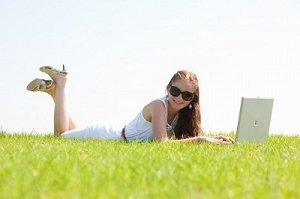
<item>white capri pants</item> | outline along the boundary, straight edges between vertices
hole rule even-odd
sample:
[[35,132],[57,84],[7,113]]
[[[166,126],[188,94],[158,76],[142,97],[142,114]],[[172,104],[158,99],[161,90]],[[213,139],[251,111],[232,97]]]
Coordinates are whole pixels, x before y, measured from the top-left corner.
[[114,140],[123,140],[121,133],[121,132],[125,125],[126,124],[118,120],[107,120],[105,121],[99,122],[88,125],[82,128],[78,128],[68,131],[65,132],[61,135],[65,138],[88,139],[93,139]]

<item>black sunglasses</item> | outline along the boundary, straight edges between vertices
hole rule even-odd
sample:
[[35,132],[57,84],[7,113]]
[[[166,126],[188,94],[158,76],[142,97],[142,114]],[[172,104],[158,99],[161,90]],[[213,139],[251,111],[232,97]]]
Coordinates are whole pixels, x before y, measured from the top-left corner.
[[178,88],[175,86],[171,86],[170,89],[170,94],[175,97],[177,97],[181,94],[183,100],[187,101],[191,101],[193,99],[194,95],[195,94],[187,91],[183,91],[183,92]]

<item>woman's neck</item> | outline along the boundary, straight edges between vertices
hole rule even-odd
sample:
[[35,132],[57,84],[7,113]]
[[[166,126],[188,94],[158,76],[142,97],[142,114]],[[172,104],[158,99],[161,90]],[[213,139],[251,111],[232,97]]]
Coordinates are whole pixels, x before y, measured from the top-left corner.
[[171,107],[169,102],[167,100],[167,112],[168,122],[171,121],[173,121],[177,114],[180,110],[176,109],[175,109],[172,107]]

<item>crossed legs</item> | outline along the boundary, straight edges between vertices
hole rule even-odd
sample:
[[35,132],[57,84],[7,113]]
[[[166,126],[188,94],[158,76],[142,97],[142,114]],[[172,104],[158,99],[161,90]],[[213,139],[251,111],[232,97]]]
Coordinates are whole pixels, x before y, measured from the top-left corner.
[[49,80],[45,80],[37,79],[33,80],[32,82],[28,84],[27,89],[31,91],[40,91],[48,93],[52,98],[55,104],[54,109],[54,134],[59,135],[65,132],[76,128],[76,124],[69,112],[67,100],[66,90],[67,82],[67,73],[64,69],[60,71],[48,66],[39,68],[41,71],[46,73],[50,76],[53,81]]

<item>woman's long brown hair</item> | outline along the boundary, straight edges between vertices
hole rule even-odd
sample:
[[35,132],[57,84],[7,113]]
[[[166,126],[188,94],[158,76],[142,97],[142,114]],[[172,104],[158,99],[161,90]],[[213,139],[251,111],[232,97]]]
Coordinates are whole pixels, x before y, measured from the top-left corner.
[[192,107],[191,106],[191,110],[189,107],[190,105],[180,110],[178,119],[177,124],[174,130],[176,139],[181,139],[203,135],[203,131],[201,125],[201,116],[200,105],[199,100],[200,102],[199,89],[199,85],[197,76],[193,73],[188,71],[182,70],[183,71],[179,71],[175,74],[174,74],[169,83],[167,86],[167,91],[169,90],[173,83],[177,81],[177,80],[184,79],[191,81],[191,82],[196,89],[193,100],[190,103]]

